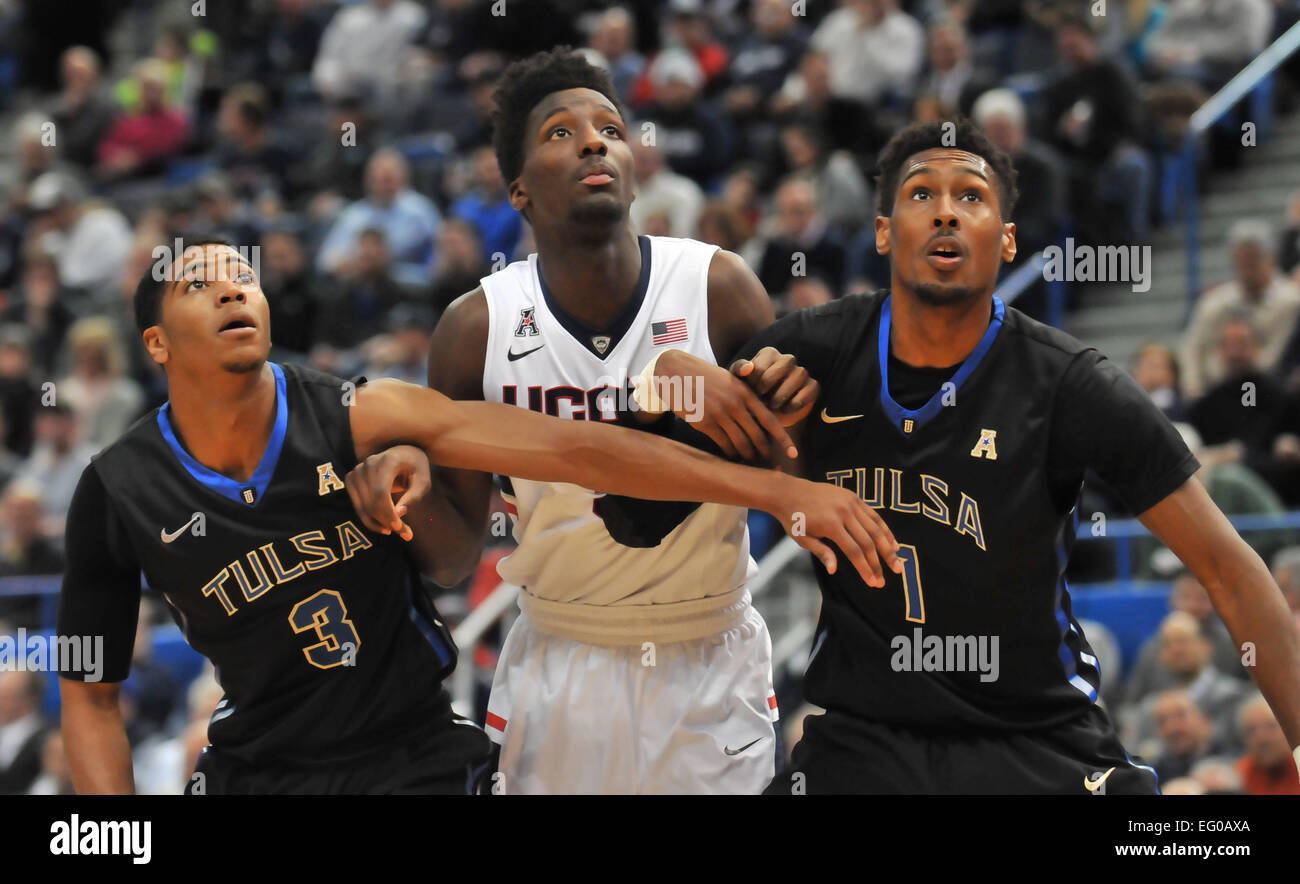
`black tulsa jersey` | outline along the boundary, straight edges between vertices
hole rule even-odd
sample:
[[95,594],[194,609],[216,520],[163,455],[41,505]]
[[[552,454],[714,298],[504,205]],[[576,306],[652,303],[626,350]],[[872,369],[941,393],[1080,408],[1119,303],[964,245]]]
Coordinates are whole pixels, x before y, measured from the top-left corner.
[[1133,512],[1143,512],[1180,486],[1199,466],[1179,435],[1131,378],[1091,348],[994,300],[989,329],[970,356],[951,373],[914,369],[909,382],[933,385],[907,408],[890,391],[905,397],[898,377],[880,380],[904,366],[889,354],[890,299],[886,291],[857,295],[787,316],[749,343],[743,356],[769,345],[794,355],[821,384],[821,397],[807,420],[800,453],[809,478],[851,488],[880,513],[901,546],[903,574],[885,573],[886,587],[870,588],[845,564],[832,576],[814,562],[824,601],[804,686],[807,700],[828,709],[886,723],[940,729],[1024,729],[1058,723],[1083,712],[1095,702],[1100,681],[1097,661],[1073,615],[1064,573],[1079,518],[1077,504],[1085,469],[1091,467],[1118,492]]
[[68,521],[69,558],[59,612],[59,634],[105,636],[104,681],[120,681],[129,674],[142,570],[151,588],[161,591],[190,645],[212,661],[225,695],[209,725],[209,742],[224,754],[252,764],[316,765],[349,760],[449,714],[440,679],[454,667],[455,648],[426,596],[399,537],[370,533],[356,516],[341,477],[356,464],[343,381],[302,367],[270,365],[276,377],[276,417],[268,448],[250,481],[240,484],[197,463],[172,433],[167,404],[140,420],[87,466],[75,495]]

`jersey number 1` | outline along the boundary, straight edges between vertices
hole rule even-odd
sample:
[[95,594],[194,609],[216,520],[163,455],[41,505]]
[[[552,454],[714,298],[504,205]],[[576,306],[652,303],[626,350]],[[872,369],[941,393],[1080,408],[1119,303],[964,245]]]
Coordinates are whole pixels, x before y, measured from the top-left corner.
[[925,612],[917,552],[915,545],[900,543],[897,555],[904,565],[901,575],[903,582],[905,601],[905,619],[910,622],[925,623]]
[[303,649],[304,655],[312,665],[323,669],[354,665],[361,642],[339,593],[333,590],[323,589],[294,606],[288,618],[294,632],[299,634],[313,629],[319,641]]

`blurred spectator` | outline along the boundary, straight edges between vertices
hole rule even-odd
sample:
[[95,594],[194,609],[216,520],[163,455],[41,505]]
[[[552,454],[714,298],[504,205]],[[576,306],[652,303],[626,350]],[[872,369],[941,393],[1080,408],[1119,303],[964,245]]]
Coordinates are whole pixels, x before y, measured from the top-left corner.
[[139,416],[143,405],[143,395],[138,385],[125,374],[126,361],[122,344],[111,321],[102,317],[89,317],[74,324],[68,334],[71,374],[58,383],[59,396],[77,416],[79,439],[97,450],[106,447],[118,438]]
[[[327,120],[324,129],[307,143],[305,155],[298,159],[287,171],[289,199],[296,205],[324,196],[352,200],[361,199],[365,193],[364,180],[372,150],[368,136],[376,124],[364,102],[355,95],[344,95],[329,101],[326,108]],[[313,206],[307,206],[308,212],[313,213]]]
[[655,87],[655,100],[644,106],[642,116],[653,123],[653,141],[673,170],[690,178],[707,190],[715,176],[725,171],[732,161],[734,135],[732,127],[711,105],[700,97],[704,79],[697,61],[683,49],[669,49],[660,54],[650,65],[648,75]]
[[[1287,371],[1300,363],[1285,352],[1300,317],[1300,288],[1277,273],[1274,258],[1277,236],[1269,223],[1259,219],[1240,219],[1228,231],[1228,250],[1232,258],[1235,278],[1211,288],[1200,295],[1184,335],[1181,361],[1185,390],[1189,396],[1197,397],[1226,376],[1226,369],[1215,353],[1221,327],[1229,315],[1245,312],[1253,319],[1258,341],[1257,368],[1262,372]],[[1284,365],[1284,354],[1293,361]]]
[[802,120],[823,134],[829,147],[848,150],[860,156],[870,154],[883,145],[887,137],[887,126],[877,121],[878,113],[860,101],[834,94],[831,88],[830,59],[827,53],[817,50],[809,50],[801,57],[797,71],[791,74],[770,102],[771,111],[782,120]]
[[67,758],[61,734],[58,730],[50,729],[44,735],[40,752],[40,773],[26,792],[31,795],[76,795],[72,779],[71,768]]
[[240,197],[247,199],[268,188],[283,192],[289,166],[294,162],[290,152],[278,143],[269,125],[270,110],[265,92],[259,84],[245,83],[231,88],[222,96],[217,118],[216,164],[226,173]]
[[1158,738],[1158,752],[1147,756],[1153,758],[1152,764],[1161,782],[1189,775],[1196,764],[1209,757],[1221,754],[1221,748],[1214,738],[1211,721],[1195,700],[1184,690],[1169,690],[1153,697],[1151,708],[1155,734]]
[[[1168,601],[1170,612],[1184,612],[1197,622],[1202,636],[1210,642],[1212,665],[1222,672],[1244,680],[1247,676],[1241,664],[1241,655],[1223,623],[1213,609],[1208,594],[1195,576],[1184,572],[1173,582]],[[1145,698],[1178,685],[1180,679],[1161,659],[1165,643],[1159,633],[1148,638],[1143,644],[1129,677],[1124,697],[1125,703],[1136,704]]]
[[837,228],[841,234],[848,235],[867,224],[874,216],[871,192],[865,177],[850,154],[842,151],[828,152],[821,134],[809,124],[797,122],[786,126],[781,130],[780,141],[786,168],[789,172],[808,179],[815,187],[818,209],[828,224]]
[[643,108],[655,103],[662,103],[664,99],[661,93],[666,81],[657,72],[665,55],[675,55],[681,53],[694,60],[699,77],[696,87],[701,94],[711,94],[721,81],[728,64],[728,54],[725,47],[713,39],[712,26],[699,0],[669,0],[667,6],[668,18],[665,28],[663,52],[652,57],[634,88],[632,102],[633,107]]
[[726,250],[739,253],[749,239],[750,229],[743,216],[732,206],[720,200],[714,200],[706,204],[703,208],[693,237]]
[[485,259],[476,228],[468,221],[454,220],[444,224],[440,230],[438,244],[438,259],[435,264],[428,302],[435,315],[440,315],[454,299],[478,287],[481,279],[493,272],[493,266]]
[[312,78],[317,91],[329,100],[360,90],[364,94],[381,94],[392,91],[396,86],[411,45],[421,33],[427,21],[427,12],[412,0],[363,0],[340,9],[329,23],[322,37],[312,70]]
[[317,304],[305,250],[297,234],[287,227],[268,231],[262,239],[262,287],[267,298],[275,347],[303,355],[309,351],[314,340],[314,327],[317,320]]
[[158,59],[150,59],[137,66],[136,73],[140,88],[140,104],[137,109],[117,119],[105,134],[97,149],[97,172],[102,178],[115,179],[156,172],[160,169],[163,162],[179,154],[189,134],[189,125],[184,115],[167,102],[167,70]]
[[401,154],[391,149],[381,149],[372,156],[366,168],[366,198],[350,205],[341,213],[320,246],[316,264],[322,273],[338,276],[358,277],[355,268],[350,272],[345,263],[359,258],[358,241],[364,230],[376,228],[382,232],[385,247],[393,259],[392,276],[405,284],[420,285],[428,280],[433,257],[433,241],[442,222],[438,208],[427,198],[409,187],[409,165]]
[[134,729],[131,735],[134,744],[163,730],[172,714],[181,687],[171,669],[165,664],[155,659],[153,654],[154,624],[158,617],[158,603],[146,595],[140,606],[129,676],[122,686],[123,693],[128,697],[134,708]]
[[1292,546],[1279,551],[1271,561],[1271,571],[1290,609],[1300,615],[1300,547]]
[[314,0],[275,0],[274,8],[264,30],[265,40],[259,48],[261,55],[258,66],[264,82],[276,89],[293,75],[309,75],[317,55],[328,17],[325,8]]
[[372,338],[364,344],[366,363],[361,373],[368,377],[389,377],[420,385],[427,383],[427,361],[430,339],[434,324],[431,312],[421,305],[400,304],[390,312],[388,333]]
[[1025,106],[1016,93],[1009,89],[994,89],[981,94],[972,107],[973,120],[988,136],[993,143],[1010,155],[1016,168],[1018,196],[1014,211],[1017,233],[1018,258],[1024,260],[1046,247],[1060,241],[1065,228],[1065,171],[1060,157],[1047,145],[1027,134]]
[[0,324],[20,324],[28,330],[33,367],[42,377],[48,378],[54,375],[64,338],[73,321],[72,305],[77,299],[74,293],[59,284],[57,263],[53,257],[43,252],[37,251],[28,256],[24,262],[20,283],[8,305],[0,313]]
[[[1233,443],[1208,447],[1204,445],[1198,432],[1188,423],[1180,422],[1175,424],[1189,450],[1202,464],[1196,475],[1215,505],[1227,516],[1248,515],[1283,515],[1287,508],[1279,495],[1263,478],[1247,465],[1238,461],[1242,450]],[[1140,561],[1139,576],[1143,578],[1162,579],[1182,569],[1183,565],[1174,554],[1154,537],[1136,539],[1137,555]],[[1293,541],[1293,532],[1288,529],[1276,529],[1271,531],[1250,532],[1245,535],[1257,553],[1266,558]],[[1244,670],[1224,669],[1230,673],[1245,677]]]
[[[1222,673],[1213,663],[1214,646],[1204,633],[1200,623],[1190,613],[1175,610],[1163,619],[1158,635],[1157,673],[1153,677],[1154,684],[1172,681],[1175,689],[1185,694],[1215,726],[1215,740],[1224,745],[1231,745],[1237,737],[1230,724],[1245,691],[1242,681]],[[1144,696],[1126,717],[1127,744],[1140,746],[1160,729],[1156,706],[1160,698],[1169,696],[1169,692]]]
[[63,87],[51,116],[58,133],[58,146],[61,157],[87,170],[95,165],[98,146],[113,123],[116,111],[111,98],[102,84],[99,59],[93,50],[83,46],[74,46],[65,51],[60,63]]
[[1171,422],[1179,422],[1185,419],[1186,404],[1182,393],[1178,361],[1171,347],[1155,342],[1148,342],[1140,347],[1134,356],[1131,371],[1133,378],[1148,394],[1152,401]]
[[[928,95],[936,99],[940,119],[955,119],[958,115],[971,117],[976,98],[997,86],[998,80],[994,72],[975,67],[971,59],[968,37],[965,29],[960,22],[950,19],[943,19],[931,24],[928,35],[928,68],[919,85],[918,95]],[[1023,109],[1020,122],[1023,127]]]
[[5,433],[2,447],[18,456],[26,457],[32,448],[34,433],[34,417],[38,402],[38,391],[33,381],[27,330],[17,325],[0,326],[0,408],[3,412]]
[[509,202],[509,196],[493,149],[487,145],[476,148],[471,154],[469,160],[472,176],[469,189],[452,204],[451,216],[473,223],[481,242],[482,253],[485,261],[492,262],[498,253],[508,259],[514,258],[522,228],[522,217]]
[[770,97],[776,94],[786,80],[796,69],[808,43],[809,35],[798,17],[792,14],[788,0],[757,0],[751,5],[750,14],[753,30],[742,39],[728,70],[728,87],[722,99],[723,109],[736,120],[747,120],[763,117]]
[[[52,542],[41,534],[43,518],[41,488],[30,483],[18,481],[10,484],[0,498],[0,577],[54,575],[62,573],[64,560]],[[34,629],[41,627],[41,598],[37,596],[22,597],[0,597],[0,617],[16,626]]]
[[77,440],[77,425],[75,417],[69,406],[61,401],[37,409],[35,421],[35,443],[30,457],[14,481],[19,482],[26,481],[42,489],[47,520],[53,523],[50,533],[60,534],[77,482],[96,449]]
[[28,198],[29,207],[37,216],[31,225],[31,234],[37,247],[55,256],[58,263],[58,275],[63,285],[84,290],[94,298],[99,289],[109,288],[118,282],[131,241],[131,230],[120,210],[101,201],[87,198],[83,186],[76,180],[59,172],[48,172],[32,183]]
[[1292,277],[1292,281],[1300,285],[1300,279],[1295,278],[1297,269],[1300,268],[1300,189],[1291,195],[1287,210],[1286,225],[1281,234],[1278,252],[1278,265],[1284,275]]
[[1206,445],[1218,450],[1211,452],[1214,462],[1244,463],[1266,480],[1289,505],[1300,504],[1300,403],[1276,381],[1259,368],[1259,337],[1256,325],[1246,314],[1240,313],[1223,323],[1220,329],[1218,355],[1225,376],[1189,407],[1188,420],[1197,429]]
[[645,58],[636,49],[635,18],[624,7],[612,7],[601,12],[587,44],[603,56],[615,87],[624,105],[631,106],[635,86],[638,78],[645,66]]
[[1247,753],[1235,764],[1246,793],[1253,795],[1300,795],[1300,777],[1287,739],[1263,696],[1256,695],[1243,702],[1237,717],[1241,741]]
[[1234,764],[1229,760],[1222,758],[1207,758],[1194,765],[1190,773],[1191,778],[1201,786],[1204,795],[1239,795],[1243,793],[1242,781]]
[[[1064,15],[1056,29],[1057,45],[1068,67],[1044,92],[1046,138],[1071,163],[1070,204],[1078,217],[1079,236],[1089,242],[1128,242],[1146,237],[1149,219],[1149,194],[1152,183],[1150,160],[1139,146],[1142,142],[1141,99],[1131,78],[1119,63],[1100,55],[1088,16]],[[1122,209],[1119,228],[1110,206]]]
[[18,207],[23,208],[29,195],[29,187],[40,177],[50,171],[66,171],[70,168],[59,163],[58,145],[61,140],[60,129],[50,129],[52,121],[42,113],[31,112],[18,119],[14,127],[18,150],[18,173],[16,183],[23,191],[18,198]]
[[825,282],[836,297],[842,293],[846,253],[842,242],[829,228],[819,210],[813,185],[805,179],[793,178],[785,181],[776,191],[774,228],[768,237],[759,264],[758,276],[770,295],[775,298],[786,293],[793,279],[798,276],[817,276]]
[[636,196],[630,208],[630,218],[639,231],[648,233],[650,216],[661,215],[666,221],[666,234],[675,237],[693,237],[705,200],[704,194],[694,181],[666,167],[663,154],[657,146],[645,144],[643,139],[634,136],[631,143],[637,181]]
[[21,794],[27,791],[40,773],[42,764],[41,753],[47,726],[39,711],[44,691],[43,675],[34,671],[0,669],[0,794]]
[[841,0],[840,7],[826,16],[811,37],[811,46],[827,54],[830,64],[830,87],[833,95],[872,105],[891,97],[904,100],[912,94],[924,59],[925,39],[922,27],[914,18],[896,8],[893,0]]
[[377,228],[367,228],[357,237],[351,259],[343,264],[333,280],[320,311],[315,337],[318,342],[342,349],[350,349],[384,328],[389,310],[405,298],[406,294],[390,273],[390,260],[384,232]]
[[194,229],[208,231],[231,240],[240,247],[260,241],[260,233],[252,218],[253,212],[238,197],[238,190],[224,173],[213,171],[202,175],[194,185],[194,206],[196,210],[187,226]]
[[1151,75],[1196,80],[1213,93],[1267,45],[1272,25],[1273,9],[1268,0],[1170,0],[1164,16],[1147,40],[1145,58]]

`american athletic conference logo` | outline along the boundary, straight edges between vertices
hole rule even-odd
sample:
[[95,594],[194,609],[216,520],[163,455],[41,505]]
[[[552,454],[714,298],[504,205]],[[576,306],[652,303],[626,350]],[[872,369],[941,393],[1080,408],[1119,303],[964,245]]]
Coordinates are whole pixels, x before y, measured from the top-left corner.
[[519,337],[534,337],[539,335],[539,331],[536,323],[534,306],[529,306],[521,309],[519,321],[514,332],[514,336]]

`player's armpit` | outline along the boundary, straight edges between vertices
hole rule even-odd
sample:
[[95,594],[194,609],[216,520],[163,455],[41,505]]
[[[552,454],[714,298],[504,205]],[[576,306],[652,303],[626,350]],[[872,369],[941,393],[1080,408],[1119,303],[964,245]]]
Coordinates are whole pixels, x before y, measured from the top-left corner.
[[1194,476],[1171,494],[1139,515],[1140,521],[1182,560],[1203,585],[1245,660],[1254,660],[1254,666],[1246,666],[1269,703],[1293,747],[1300,745],[1300,632],[1279,589],[1260,557],[1238,534]]
[[60,678],[61,707],[61,732],[74,786],[78,794],[134,794],[132,758],[120,706],[120,682],[91,683],[67,678]]

